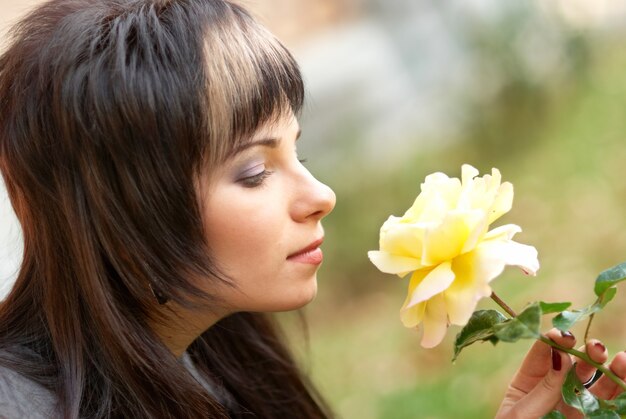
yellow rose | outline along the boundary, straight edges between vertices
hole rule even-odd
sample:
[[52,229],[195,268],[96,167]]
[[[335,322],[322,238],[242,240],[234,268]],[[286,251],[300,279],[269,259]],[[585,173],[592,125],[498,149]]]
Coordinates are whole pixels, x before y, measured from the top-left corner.
[[380,233],[380,250],[367,252],[371,262],[382,272],[396,274],[402,277],[412,272],[407,298],[401,310],[401,320],[406,327],[416,327],[422,322],[424,331],[421,343],[423,347],[434,347],[442,341],[449,324],[465,325],[475,309],[479,299],[491,296],[490,281],[502,273],[506,265],[520,266],[526,274],[535,275],[539,265],[536,248],[512,241],[513,236],[522,230],[518,225],[508,224],[489,231],[489,225],[511,209],[513,197],[513,187],[511,183],[501,183],[501,173],[494,168],[491,175],[477,176],[480,172],[470,165],[462,165],[462,180],[451,178],[440,172],[427,176],[421,187],[421,192],[410,209],[401,217],[392,216],[382,225]]

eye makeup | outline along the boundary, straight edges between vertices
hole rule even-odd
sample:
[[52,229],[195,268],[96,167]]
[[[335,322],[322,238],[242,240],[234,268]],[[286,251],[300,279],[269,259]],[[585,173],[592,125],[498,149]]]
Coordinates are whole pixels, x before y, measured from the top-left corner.
[[245,187],[251,188],[253,187],[260,186],[263,182],[272,172],[266,169],[266,166],[264,162],[259,162],[257,161],[244,166],[242,169],[237,170],[237,174],[235,177],[235,181]]
[[265,170],[258,174],[244,178],[239,181],[244,187],[251,188],[261,186],[264,182],[273,172]]
[[[265,138],[245,144],[235,152],[233,157],[239,155],[234,161],[240,160],[241,164],[238,164],[234,172],[234,182],[246,188],[254,188],[263,185],[266,179],[274,172],[267,169],[267,159],[270,158],[266,153],[279,156],[288,151],[284,150],[281,152],[275,150],[280,150],[283,143],[280,138]],[[297,151],[295,148],[295,143],[300,135],[301,130],[299,130],[293,144],[295,155],[300,164],[304,164],[307,159],[301,159],[297,157]],[[263,150],[261,155],[251,151],[251,149]],[[271,157],[272,161],[276,158],[282,161],[283,157],[276,157]]]

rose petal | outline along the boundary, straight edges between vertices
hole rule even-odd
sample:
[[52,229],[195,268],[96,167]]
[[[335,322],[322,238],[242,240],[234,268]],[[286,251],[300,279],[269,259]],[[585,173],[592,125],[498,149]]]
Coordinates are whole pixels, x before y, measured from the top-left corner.
[[479,175],[479,171],[477,169],[472,166],[468,164],[463,164],[462,167],[462,181],[463,185],[470,184],[475,177]]
[[419,214],[416,212],[411,215],[411,220],[414,221],[424,223],[437,223],[441,222],[442,218],[452,207],[451,203],[446,199],[445,195],[433,192],[423,205]]
[[488,242],[492,244],[488,244],[482,243],[473,251],[475,275],[483,279],[487,284],[497,277],[502,274],[506,265],[504,258],[504,250],[502,246],[499,245],[505,242]]
[[473,202],[476,195],[475,190],[480,179],[473,179],[480,173],[473,166],[467,165],[462,165],[462,185],[456,208],[460,210],[469,210],[477,208]]
[[489,212],[489,224],[492,223],[503,215],[511,210],[514,195],[513,186],[510,182],[506,182],[500,185],[497,193],[494,199],[494,201]]
[[[423,243],[422,264],[426,266],[432,266],[452,259],[462,253],[466,246],[473,248],[479,238],[486,229],[485,221],[486,215],[483,211],[479,210],[467,211],[455,211],[448,212],[440,225],[436,228],[427,230],[424,236]],[[472,243],[467,244],[469,238],[471,238]]]
[[379,246],[381,251],[400,256],[417,259],[421,259],[423,237],[425,228],[419,225],[402,222],[400,218],[396,217],[390,217],[383,225],[381,229]]
[[401,321],[405,327],[410,328],[414,328],[418,326],[423,320],[426,306],[427,302],[424,302],[411,307],[401,310],[400,315]]
[[431,271],[426,270],[422,270],[420,271],[415,271],[411,277],[408,290],[407,296],[403,305],[400,311],[402,323],[407,327],[415,327],[422,322],[426,303],[422,303],[411,306],[413,307],[408,307],[412,296],[416,289],[423,280]]
[[451,262],[446,262],[439,265],[424,276],[424,271],[416,271],[414,274],[415,278],[422,277],[418,285],[412,290],[410,290],[410,296],[405,308],[409,308],[421,302],[429,299],[435,295],[440,293],[449,287],[454,279],[454,274],[451,268]]
[[475,177],[478,173],[470,166],[467,172],[463,174],[463,187],[459,200],[458,209],[483,209],[489,214],[488,221],[489,225],[511,209],[513,198],[513,187],[509,182],[501,184],[501,175],[498,169],[492,168],[492,175],[485,175],[479,178]]
[[443,215],[449,210],[455,208],[461,188],[461,184],[459,179],[449,177],[442,173],[437,173],[429,175],[421,186],[421,192],[409,210],[404,215],[402,219],[413,222],[440,222]]
[[540,267],[538,259],[538,253],[535,247],[511,241],[506,245],[505,260],[506,264],[520,267],[526,274],[535,276]]
[[469,252],[475,248],[478,243],[487,232],[489,223],[487,221],[487,217],[485,212],[481,210],[473,210],[472,213],[472,217],[467,220],[469,228],[469,233],[464,245],[460,253],[465,253]]
[[424,333],[421,342],[421,346],[425,348],[431,348],[438,345],[443,339],[447,330],[448,324],[445,301],[442,295],[438,294],[429,300],[426,305],[423,322]]
[[471,316],[480,298],[488,297],[491,293],[491,289],[477,267],[476,252],[470,252],[455,259],[452,265],[452,269],[455,275],[455,279],[448,289],[444,290],[444,295],[450,323],[458,325],[465,325]]
[[391,254],[387,252],[379,251],[369,251],[368,256],[370,260],[381,272],[400,275],[398,276],[403,277],[408,273],[422,268],[422,266],[419,259]]
[[486,240],[484,241],[491,240],[508,240],[512,239],[514,235],[522,231],[521,227],[517,225],[513,224],[508,224],[496,228],[486,233],[482,240]]
[[475,250],[480,271],[479,275],[484,276],[488,282],[500,275],[506,265],[518,266],[526,273],[530,275],[535,275],[539,268],[538,255],[537,251],[534,247],[507,240],[490,240],[481,243]]
[[479,171],[469,165],[463,165],[461,179],[451,178],[442,173],[436,173],[427,177],[421,187],[421,192],[412,206],[401,218],[391,216],[381,229],[380,250],[367,253],[371,260],[381,271],[403,275],[413,270],[408,292],[400,314],[402,322],[409,328],[424,323],[423,347],[432,347],[441,342],[450,323],[464,326],[470,318],[479,300],[491,294],[490,282],[502,273],[506,265],[520,266],[526,273],[533,274],[539,269],[536,248],[512,241],[513,236],[522,230],[518,225],[510,224],[488,231],[489,225],[511,209],[514,196],[513,186],[507,182],[503,183],[499,170],[494,168],[491,173],[478,178]]

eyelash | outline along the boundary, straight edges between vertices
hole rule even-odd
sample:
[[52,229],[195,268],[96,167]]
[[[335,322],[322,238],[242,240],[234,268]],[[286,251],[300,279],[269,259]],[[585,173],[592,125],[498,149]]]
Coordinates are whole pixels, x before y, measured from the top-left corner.
[[[241,179],[240,181],[244,187],[253,188],[261,186],[268,177],[274,172],[266,170],[252,176]],[[308,159],[305,158],[301,159],[297,160],[302,164],[306,163]]]
[[266,170],[252,176],[241,179],[240,181],[244,187],[253,188],[261,186],[268,177],[274,172]]

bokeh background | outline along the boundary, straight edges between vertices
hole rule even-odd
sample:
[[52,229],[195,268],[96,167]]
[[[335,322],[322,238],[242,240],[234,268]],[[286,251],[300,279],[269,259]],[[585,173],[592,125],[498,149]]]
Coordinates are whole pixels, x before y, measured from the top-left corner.
[[[305,74],[309,96],[301,122],[304,135],[298,146],[312,173],[335,189],[338,199],[336,209],[326,220],[325,264],[321,267],[319,298],[306,308],[308,333],[293,314],[279,315],[290,333],[295,351],[340,418],[492,418],[508,383],[530,343],[470,346],[452,365],[452,341],[459,328],[453,327],[442,345],[429,351],[419,347],[420,332],[402,328],[397,313],[405,297],[407,281],[380,273],[367,261],[366,252],[377,248],[379,227],[390,214],[401,215],[412,203],[425,176],[437,170],[458,177],[462,163],[470,163],[485,172],[496,166],[515,186],[516,196],[513,210],[497,223],[517,223],[525,229],[516,239],[538,247],[542,268],[537,277],[526,277],[512,267],[493,284],[497,293],[517,309],[534,300],[571,301],[578,307],[592,302],[593,281],[599,272],[626,259],[626,0],[535,0],[521,1],[471,0],[249,0],[243,2],[280,37],[295,54]],[[0,296],[7,292],[20,262],[20,234],[4,192],[0,187]],[[616,299],[595,321],[591,334],[603,338],[612,353],[626,349],[626,330],[621,321],[626,314],[626,292],[620,290]],[[15,19],[37,1],[0,0],[0,30],[4,31]],[[489,300],[480,303],[480,308],[495,308]],[[583,329],[573,330],[582,339]]]

